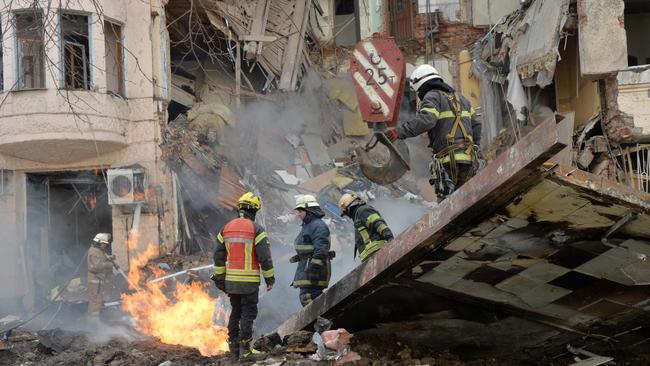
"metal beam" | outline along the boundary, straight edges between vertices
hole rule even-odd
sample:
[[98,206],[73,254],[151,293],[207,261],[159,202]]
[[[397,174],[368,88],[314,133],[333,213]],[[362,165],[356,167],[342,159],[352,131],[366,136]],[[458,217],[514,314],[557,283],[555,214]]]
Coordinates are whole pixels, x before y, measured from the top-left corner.
[[427,253],[440,247],[491,215],[535,183],[542,179],[544,175],[540,167],[545,161],[560,151],[564,146],[558,139],[556,123],[552,118],[540,124],[537,128],[499,156],[468,182],[381,250],[353,270],[311,303],[285,321],[277,330],[281,336],[305,328],[319,316],[331,314],[344,310],[347,302],[358,301],[372,291],[377,284],[395,276],[408,265],[416,262]]

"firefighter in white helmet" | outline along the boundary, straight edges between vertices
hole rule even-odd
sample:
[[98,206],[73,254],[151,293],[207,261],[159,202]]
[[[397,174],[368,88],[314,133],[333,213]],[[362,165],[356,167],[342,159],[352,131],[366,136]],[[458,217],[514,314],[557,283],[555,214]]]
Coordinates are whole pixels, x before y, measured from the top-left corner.
[[454,90],[451,86],[444,82],[437,70],[433,66],[427,64],[416,67],[409,80],[411,88],[417,93],[418,101],[417,115],[407,120],[402,120],[395,129],[389,129],[386,136],[393,141],[413,137],[427,133],[433,153],[433,161],[431,165],[431,177],[430,182],[434,187],[439,197],[444,198],[475,175],[481,162],[479,154],[479,148],[481,135],[481,123],[475,111],[468,100]]
[[322,219],[325,215],[315,197],[311,195],[301,195],[296,198],[295,210],[297,215],[302,221],[302,229],[293,244],[297,254],[289,260],[293,263],[298,263],[292,286],[300,289],[299,300],[304,307],[323,293],[324,289],[328,287],[331,274],[330,260],[334,257],[334,252],[330,252],[330,233],[328,227]]
[[88,275],[87,279],[88,285],[89,302],[88,307],[88,316],[92,319],[98,320],[104,301],[103,292],[103,288],[114,267],[113,260],[114,256],[108,254],[108,250],[112,241],[112,236],[108,233],[97,233],[88,251],[87,258]]

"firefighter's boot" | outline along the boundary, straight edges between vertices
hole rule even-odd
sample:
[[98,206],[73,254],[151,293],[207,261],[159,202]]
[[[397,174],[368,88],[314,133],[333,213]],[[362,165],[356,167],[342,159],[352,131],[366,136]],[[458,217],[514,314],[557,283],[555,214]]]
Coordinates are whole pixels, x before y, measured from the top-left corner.
[[236,339],[235,341],[230,341],[228,342],[229,352],[229,358],[233,361],[237,361],[239,357],[239,343]]
[[251,342],[251,338],[246,340],[242,340],[240,344],[239,353],[239,361],[259,361],[263,360],[267,358],[267,354],[265,352],[261,352],[253,348]]

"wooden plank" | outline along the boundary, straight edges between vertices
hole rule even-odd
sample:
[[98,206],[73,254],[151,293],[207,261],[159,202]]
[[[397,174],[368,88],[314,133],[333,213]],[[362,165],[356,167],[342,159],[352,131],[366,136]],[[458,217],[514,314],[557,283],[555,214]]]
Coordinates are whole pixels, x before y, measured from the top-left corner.
[[303,51],[298,48],[301,44],[300,40],[304,38],[304,31],[303,24],[305,24],[304,20],[308,2],[310,0],[296,0],[293,14],[291,22],[291,34],[288,38],[287,44],[284,50],[282,66],[282,72],[280,77],[279,88],[284,91],[292,91],[295,87],[293,80],[294,73],[299,55]]
[[[270,0],[257,0],[256,8],[255,13],[255,17],[253,20],[250,31],[250,37],[264,37],[267,24],[268,15],[270,3]],[[258,39],[256,40],[249,40],[253,42],[249,46],[251,51],[247,53],[247,58],[252,59],[262,54],[262,49],[263,41]]]

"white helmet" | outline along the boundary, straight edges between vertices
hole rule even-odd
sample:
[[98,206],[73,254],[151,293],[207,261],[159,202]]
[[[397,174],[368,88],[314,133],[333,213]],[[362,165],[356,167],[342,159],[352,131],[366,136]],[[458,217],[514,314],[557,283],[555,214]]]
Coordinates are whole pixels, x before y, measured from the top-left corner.
[[300,195],[296,197],[296,204],[295,209],[304,209],[312,207],[320,207],[320,206],[316,198],[312,195],[307,194],[305,195]]
[[110,233],[97,233],[93,240],[95,243],[102,244],[110,244],[111,240],[112,242],[112,237]]
[[417,92],[420,87],[430,80],[437,79],[442,79],[437,70],[432,66],[428,64],[424,64],[417,67],[412,73],[409,80],[410,86],[413,90]]

